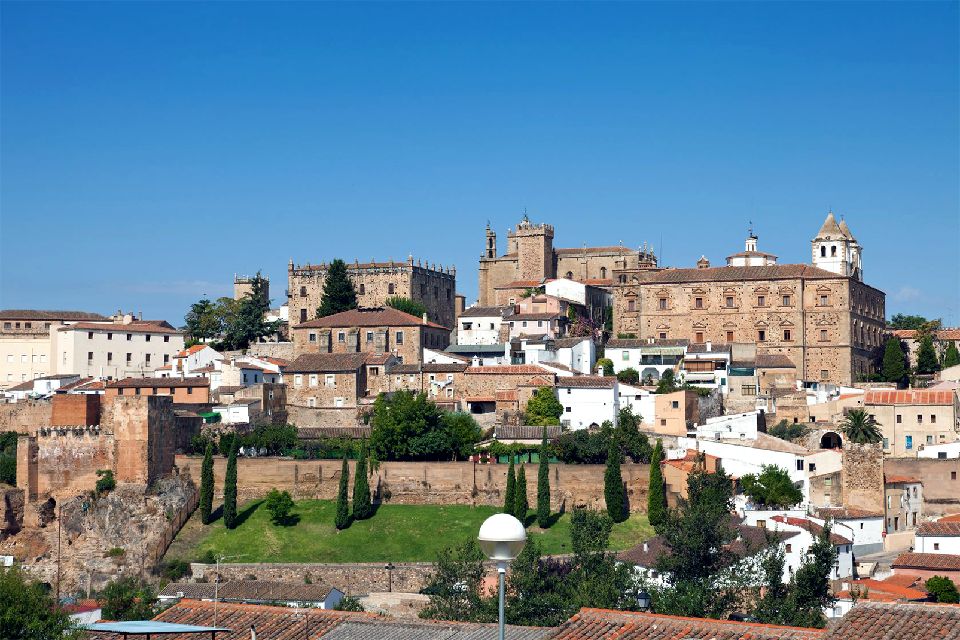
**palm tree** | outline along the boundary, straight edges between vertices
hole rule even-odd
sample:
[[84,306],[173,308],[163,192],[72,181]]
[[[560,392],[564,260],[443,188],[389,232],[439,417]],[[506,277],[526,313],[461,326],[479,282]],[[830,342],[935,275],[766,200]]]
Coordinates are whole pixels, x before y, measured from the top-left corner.
[[881,442],[882,438],[882,434],[880,426],[872,415],[867,413],[866,409],[854,409],[849,412],[841,423],[840,428],[850,441],[859,444],[875,444]]

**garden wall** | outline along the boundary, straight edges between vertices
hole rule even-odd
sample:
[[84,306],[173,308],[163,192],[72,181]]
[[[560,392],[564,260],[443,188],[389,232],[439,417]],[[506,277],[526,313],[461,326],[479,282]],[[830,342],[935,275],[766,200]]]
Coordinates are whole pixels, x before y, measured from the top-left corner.
[[[276,581],[302,583],[308,578],[314,583],[322,583],[339,589],[352,596],[367,594],[373,592],[389,592],[416,593],[426,586],[434,569],[433,563],[393,563],[393,570],[387,570],[385,563],[323,564],[244,563],[220,564],[221,581],[246,580]],[[216,564],[191,563],[192,579],[213,582],[216,575]]]
[[[508,464],[482,464],[466,462],[383,462],[371,473],[370,486],[386,502],[401,504],[460,504],[502,506]],[[339,482],[342,460],[297,460],[274,458],[241,458],[238,462],[238,493],[243,500],[263,496],[273,488],[290,491],[294,498],[335,499]],[[598,509],[605,508],[603,493],[605,465],[550,464],[551,503],[554,510],[585,506]],[[622,466],[622,476],[627,489],[628,504],[631,511],[646,511],[649,476],[649,465],[627,463]],[[181,455],[176,458],[176,465],[199,482],[202,457]],[[526,467],[528,499],[532,507],[536,504],[537,463]],[[222,490],[227,459],[218,456],[214,465],[215,485],[218,495]],[[351,492],[354,464],[351,460]]]

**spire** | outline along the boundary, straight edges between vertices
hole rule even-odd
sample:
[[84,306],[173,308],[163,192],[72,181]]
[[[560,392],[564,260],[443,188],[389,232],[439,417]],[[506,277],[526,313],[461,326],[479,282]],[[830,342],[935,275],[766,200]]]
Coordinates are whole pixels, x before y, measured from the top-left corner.
[[838,224],[831,209],[817,235],[817,239],[824,238],[830,238],[844,236],[843,232],[840,226]]
[[843,216],[841,216],[841,220],[839,224],[839,228],[843,236],[856,243],[856,240],[852,233]]

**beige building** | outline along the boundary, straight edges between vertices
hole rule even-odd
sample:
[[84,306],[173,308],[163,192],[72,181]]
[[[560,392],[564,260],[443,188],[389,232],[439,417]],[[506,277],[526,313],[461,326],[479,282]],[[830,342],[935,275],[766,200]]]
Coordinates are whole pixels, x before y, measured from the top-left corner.
[[109,322],[109,318],[95,313],[74,311],[14,310],[0,310],[0,389],[6,389],[27,381],[64,371],[57,368],[52,347],[56,330],[69,324],[79,322]]
[[351,427],[357,425],[358,411],[366,391],[366,367],[367,353],[310,353],[300,355],[287,370],[289,385],[287,391],[287,409],[289,421],[299,427]]
[[958,419],[960,404],[956,393],[949,390],[885,390],[867,390],[863,406],[880,424],[883,435],[883,448],[886,455],[897,457],[917,457],[917,453],[926,446],[944,444],[960,440],[960,423]]
[[610,286],[615,270],[636,269],[642,266],[656,267],[656,258],[652,249],[642,248],[635,251],[624,246],[568,248],[553,248],[554,228],[548,224],[532,224],[525,215],[514,231],[509,229],[506,253],[498,256],[496,233],[487,225],[485,250],[479,265],[479,306],[502,304],[497,300],[519,299],[527,288],[539,285],[546,279],[563,278],[597,286]]
[[55,366],[60,373],[76,373],[80,375],[111,379],[152,376],[158,368],[171,364],[173,359],[184,347],[184,335],[165,321],[143,321],[126,314],[112,322],[79,322],[60,327],[51,333],[52,343],[51,350],[56,360]]
[[757,356],[781,354],[793,361],[800,379],[850,384],[873,372],[875,357],[884,340],[885,294],[861,281],[860,248],[845,223],[838,224],[831,212],[813,242],[813,264],[777,264],[775,256],[757,250],[757,238],[751,231],[744,251],[728,257],[726,266],[712,268],[706,258],[699,259],[696,268],[658,269],[651,266],[616,270],[614,290],[614,332],[642,339],[687,339],[692,343],[755,343]]
[[[456,268],[416,263],[411,255],[406,262],[389,262],[347,263],[347,271],[356,291],[358,304],[361,308],[376,308],[384,306],[389,297],[400,296],[420,302],[426,307],[429,319],[438,324],[452,329],[455,325]],[[289,320],[291,327],[314,320],[321,302],[328,266],[325,262],[318,265],[296,265],[291,261],[288,266],[288,294]]]
[[350,353],[391,354],[408,364],[422,362],[424,348],[444,350],[450,343],[450,330],[440,325],[389,307],[354,309],[293,326],[291,330],[295,355],[311,353]]

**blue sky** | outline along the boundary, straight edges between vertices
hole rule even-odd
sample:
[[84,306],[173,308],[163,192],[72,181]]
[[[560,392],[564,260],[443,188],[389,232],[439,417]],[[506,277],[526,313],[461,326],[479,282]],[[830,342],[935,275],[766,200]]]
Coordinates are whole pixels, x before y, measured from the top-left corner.
[[844,216],[863,246],[866,281],[887,292],[887,313],[916,312],[960,324],[960,74],[957,3],[638,3],[632,4],[2,3],[0,19],[0,307],[135,311],[179,323],[188,305],[202,295],[228,295],[234,272],[269,274],[275,303],[284,294],[287,262],[418,257],[458,268],[458,289],[472,300],[477,292],[477,264],[488,219],[502,239],[526,209],[532,219],[555,224],[557,246],[655,243],[664,265],[690,266],[704,253],[715,263],[741,248],[751,219],[762,248],[786,262],[808,262],[811,240],[829,208]]

